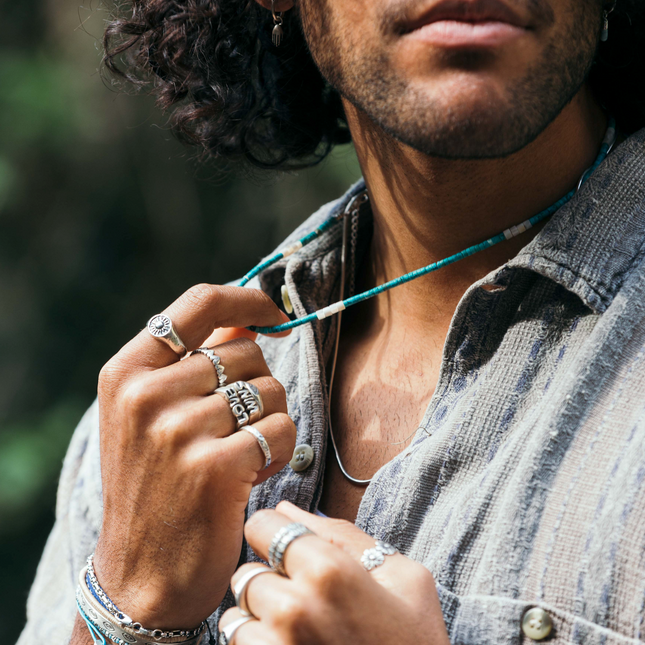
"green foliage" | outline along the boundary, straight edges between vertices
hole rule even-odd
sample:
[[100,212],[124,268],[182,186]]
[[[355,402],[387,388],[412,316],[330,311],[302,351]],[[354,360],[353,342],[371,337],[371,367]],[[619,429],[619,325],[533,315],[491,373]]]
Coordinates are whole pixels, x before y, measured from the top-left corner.
[[30,512],[42,512],[43,500],[47,508],[51,504],[52,488],[55,484],[70,437],[70,430],[74,428],[84,409],[80,403],[65,402],[31,421],[25,420],[4,428],[0,436],[0,525],[0,534],[10,531],[14,532],[30,519]]

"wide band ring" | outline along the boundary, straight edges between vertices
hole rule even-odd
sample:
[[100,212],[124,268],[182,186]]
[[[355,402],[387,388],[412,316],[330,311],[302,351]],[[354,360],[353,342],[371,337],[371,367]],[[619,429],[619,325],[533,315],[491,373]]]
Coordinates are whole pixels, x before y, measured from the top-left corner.
[[251,383],[244,381],[238,381],[233,384],[238,390],[239,395],[245,406],[250,419],[250,423],[254,423],[260,420],[264,414],[264,407],[261,395],[257,387]]
[[257,619],[252,616],[244,616],[226,625],[220,632],[218,641],[218,645],[232,645],[235,633],[240,627],[250,621]]
[[244,616],[253,616],[253,615],[248,606],[246,599],[246,593],[249,583],[257,576],[266,573],[275,573],[273,570],[264,566],[260,566],[249,571],[237,582],[233,589],[234,596],[236,605]]
[[264,411],[263,403],[259,391],[253,384],[242,381],[238,381],[225,387],[219,387],[214,391],[226,399],[236,419],[238,430],[261,419]]
[[215,390],[215,394],[219,394],[227,401],[236,420],[236,429],[238,430],[250,423],[250,417],[234,383],[224,387],[220,387]]
[[385,556],[395,555],[399,552],[395,547],[381,540],[377,540],[375,547],[365,550],[361,557],[361,563],[366,570],[370,571],[384,564]]
[[251,434],[255,438],[263,453],[265,458],[265,464],[263,468],[264,470],[270,466],[272,459],[270,448],[268,443],[265,438],[255,427],[251,426],[245,426],[240,429],[240,431],[245,431]]
[[284,559],[286,551],[291,544],[299,538],[308,535],[314,535],[314,533],[301,523],[291,523],[281,528],[274,536],[269,549],[269,564],[275,571],[281,575],[286,576],[286,571],[284,565]]
[[164,342],[181,358],[187,353],[187,348],[175,330],[171,319],[166,314],[157,314],[150,319],[147,324],[147,329],[153,337]]
[[202,347],[195,350],[190,355],[201,354],[207,357],[212,363],[216,371],[219,387],[224,387],[227,381],[227,377],[224,372],[224,368],[221,362],[221,358],[215,354],[212,350],[206,347]]

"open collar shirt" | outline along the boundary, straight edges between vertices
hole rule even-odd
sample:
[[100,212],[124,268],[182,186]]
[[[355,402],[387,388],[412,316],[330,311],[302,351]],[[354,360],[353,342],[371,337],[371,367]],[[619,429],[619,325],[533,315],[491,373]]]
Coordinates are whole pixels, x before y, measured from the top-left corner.
[[[445,343],[438,385],[411,444],[376,473],[362,500],[355,524],[373,536],[392,543],[408,556],[424,564],[434,575],[452,645],[517,645],[533,642],[522,629],[522,617],[532,606],[542,608],[554,623],[548,641],[555,644],[614,645],[645,643],[645,264],[645,130],[621,144],[575,196],[515,258],[470,287],[457,307]],[[77,428],[64,464],[57,505],[57,520],[44,553],[28,603],[28,623],[18,645],[40,642],[67,644],[75,615],[74,592],[78,572],[95,545],[102,520],[97,409],[93,405]],[[328,431],[328,406],[325,368],[334,345],[335,319],[302,326],[286,338],[258,340],[273,373],[286,387],[290,414],[298,429],[297,443],[313,449],[312,465],[297,473],[288,466],[252,491],[248,512],[273,506],[283,499],[315,512],[322,490]],[[279,301],[281,284],[286,284],[298,317],[336,301],[340,276],[340,223],[295,255],[271,267],[260,276],[259,285]],[[351,197],[364,187],[361,183],[310,218],[289,239],[296,240],[345,207]],[[372,222],[364,215],[360,237],[364,248]],[[242,559],[257,558],[247,547]],[[229,594],[217,615],[231,602]]]

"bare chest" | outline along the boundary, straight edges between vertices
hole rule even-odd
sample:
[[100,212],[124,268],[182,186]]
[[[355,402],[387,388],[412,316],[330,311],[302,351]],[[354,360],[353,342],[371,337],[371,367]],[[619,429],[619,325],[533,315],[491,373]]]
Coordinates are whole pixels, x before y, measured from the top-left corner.
[[[359,479],[369,479],[382,467],[408,446],[419,426],[437,383],[442,350],[413,347],[403,348],[397,344],[397,351],[376,343],[368,343],[342,347],[339,357],[331,409],[332,427],[343,466],[352,477]],[[347,479],[340,470],[331,444],[328,451],[320,510],[327,515],[354,521],[366,487],[357,485]]]

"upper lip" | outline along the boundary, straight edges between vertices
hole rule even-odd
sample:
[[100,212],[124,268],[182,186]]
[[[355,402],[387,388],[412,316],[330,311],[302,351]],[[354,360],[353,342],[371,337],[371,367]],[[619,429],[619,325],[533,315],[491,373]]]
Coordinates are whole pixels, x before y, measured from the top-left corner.
[[501,0],[440,0],[431,5],[430,8],[405,23],[404,30],[409,32],[438,21],[455,21],[476,23],[481,22],[501,22],[524,28],[528,27],[528,22]]

